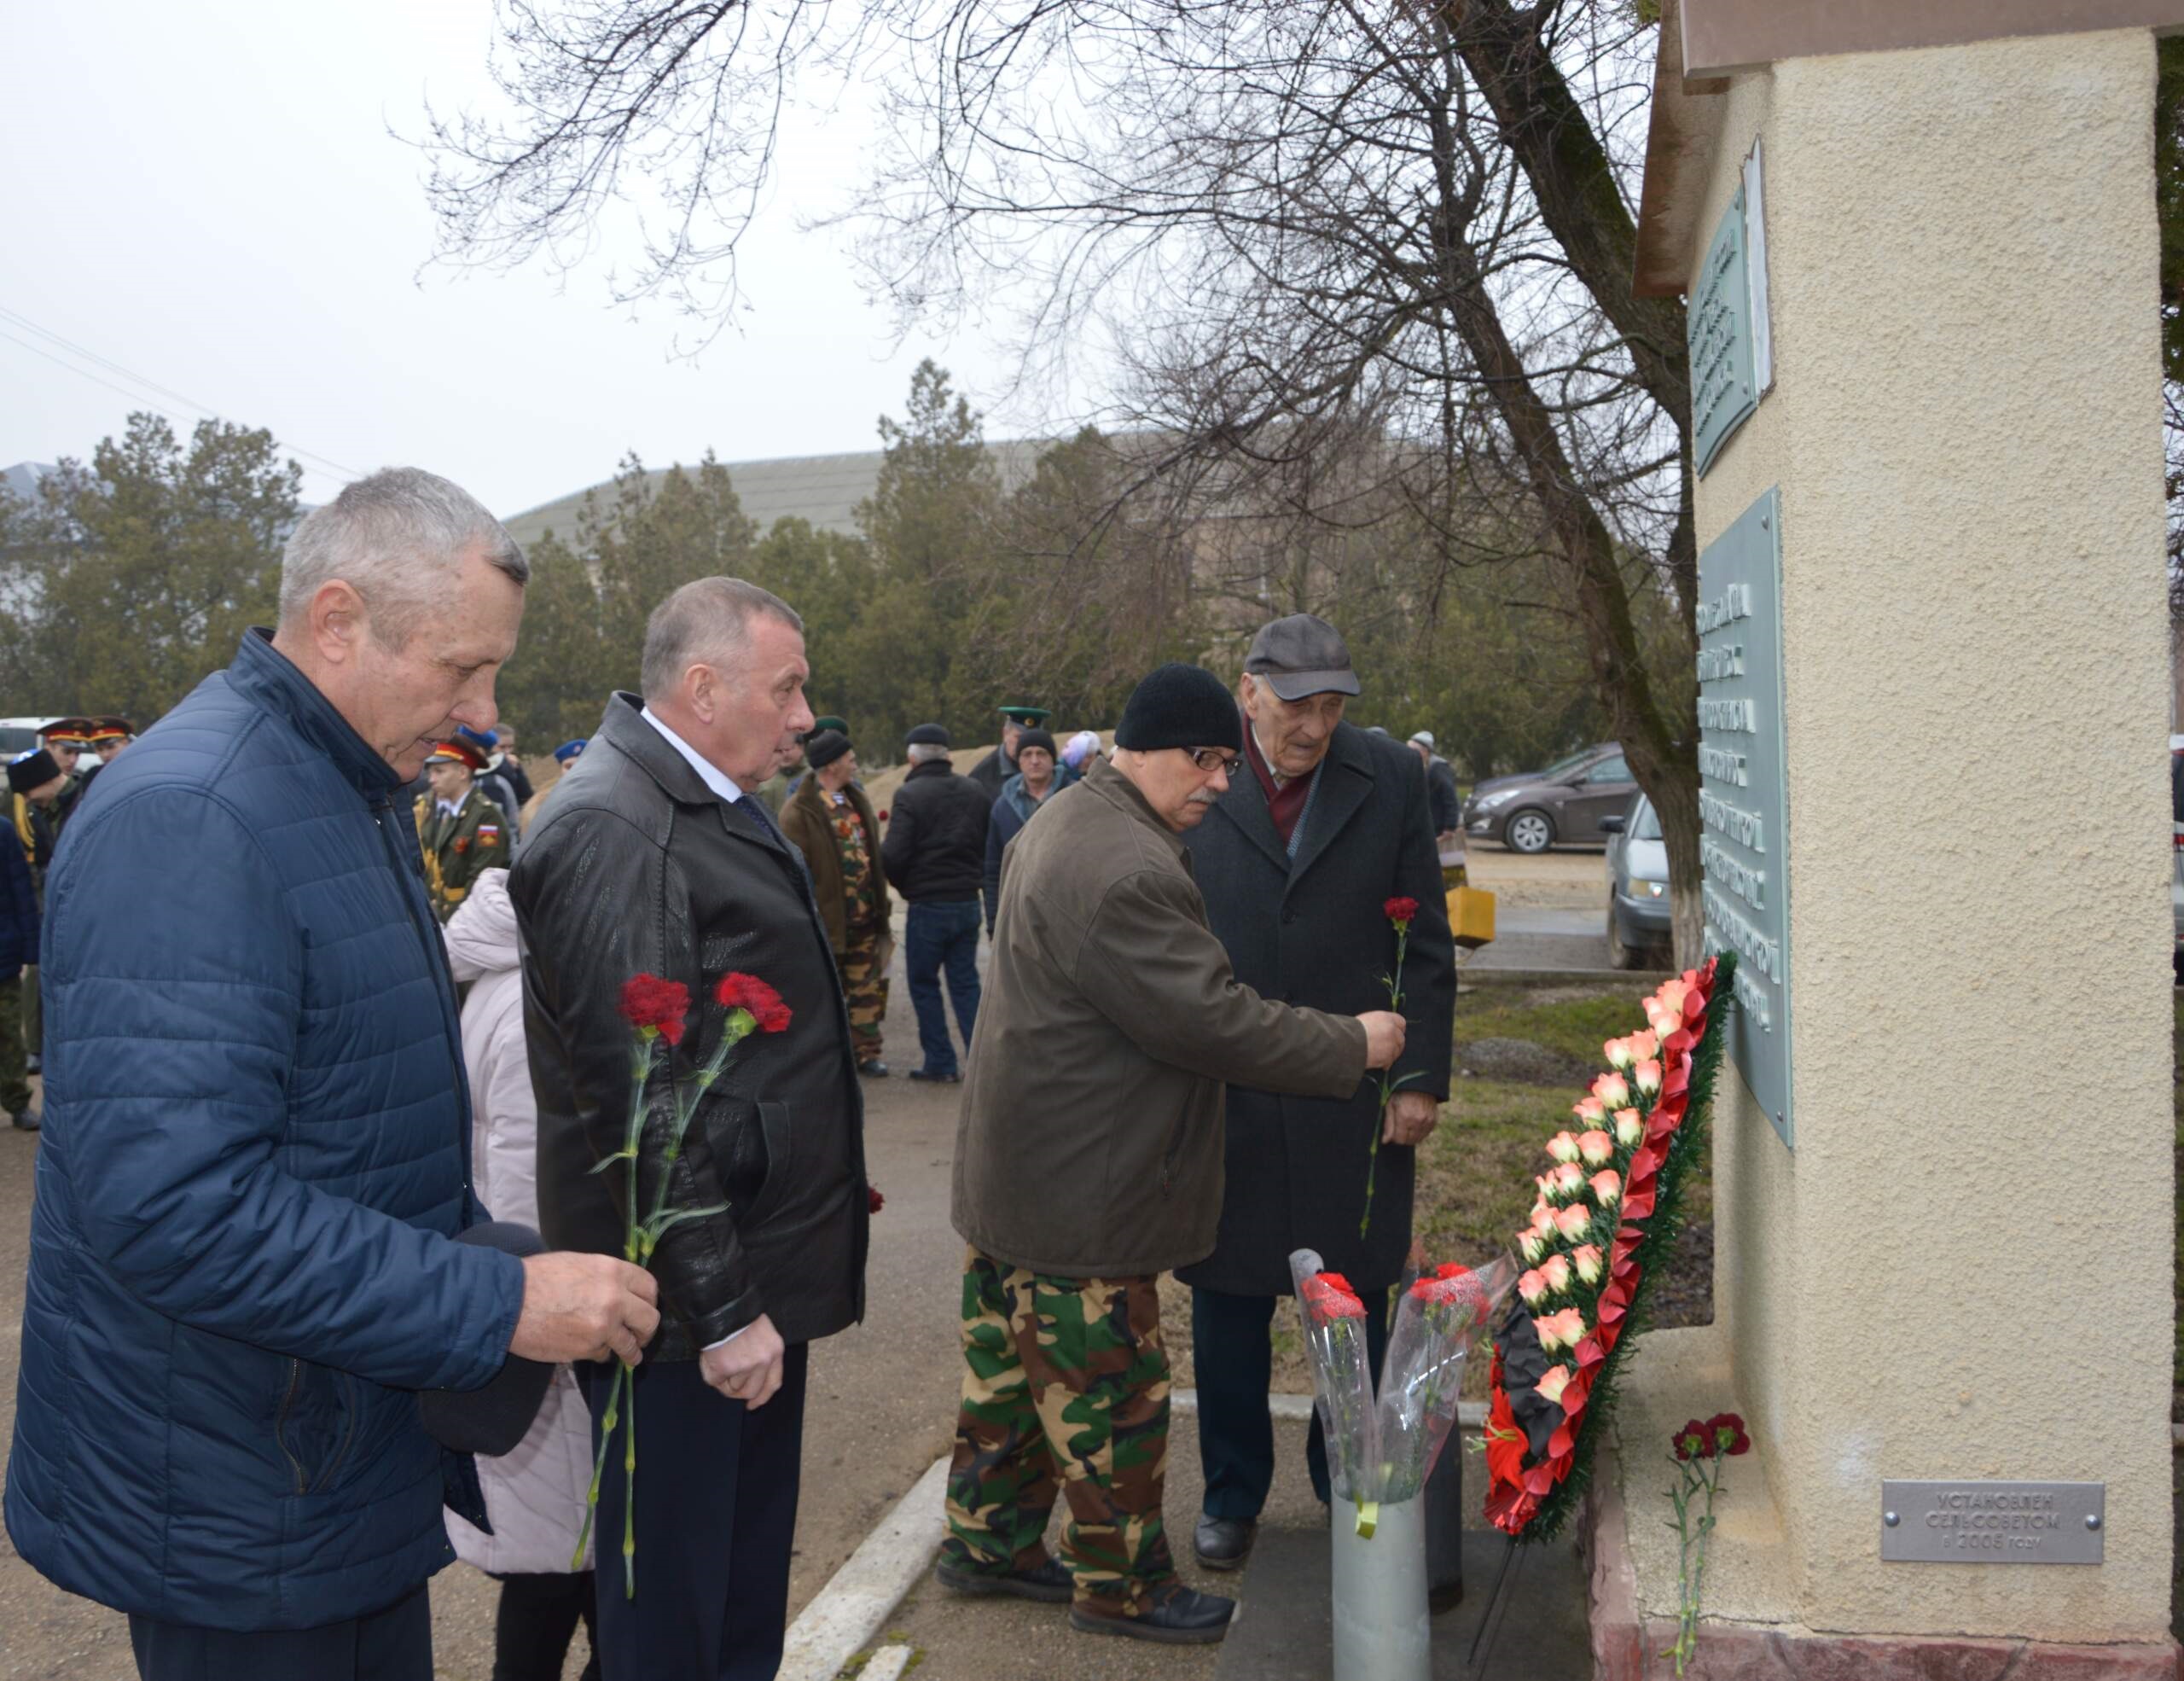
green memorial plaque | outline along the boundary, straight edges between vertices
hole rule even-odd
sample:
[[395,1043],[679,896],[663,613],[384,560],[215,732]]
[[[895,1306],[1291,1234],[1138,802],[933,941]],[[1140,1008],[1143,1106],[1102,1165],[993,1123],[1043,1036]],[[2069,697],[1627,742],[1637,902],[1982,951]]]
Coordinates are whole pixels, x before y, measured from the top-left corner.
[[1792,1143],[1786,850],[1787,800],[1782,693],[1779,493],[1772,487],[1701,553],[1698,608],[1703,896],[1705,948],[1739,955],[1727,1051],[1786,1144]]
[[1693,444],[1695,471],[1703,477],[1729,437],[1754,412],[1758,398],[1745,189],[1740,188],[1722,218],[1709,247],[1687,308],[1687,331],[1692,392]]

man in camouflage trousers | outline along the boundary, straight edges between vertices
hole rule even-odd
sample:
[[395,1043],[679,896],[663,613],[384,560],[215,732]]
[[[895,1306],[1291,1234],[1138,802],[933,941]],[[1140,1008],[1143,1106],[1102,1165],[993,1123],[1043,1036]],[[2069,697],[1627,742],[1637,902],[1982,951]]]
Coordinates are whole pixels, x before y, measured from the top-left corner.
[[887,881],[880,846],[878,818],[857,780],[857,756],[845,733],[833,730],[815,730],[804,743],[808,771],[783,806],[778,821],[784,835],[803,852],[821,914],[826,923],[845,997],[858,1071],[868,1077],[884,1078],[890,1073],[883,1059],[882,1027],[889,997],[888,966],[893,950]]
[[[1243,743],[1236,706],[1219,680],[1197,666],[1165,666],[1137,686],[1117,731],[1117,755],[1052,798],[1061,815],[1027,825],[1010,846],[985,1006],[972,1046],[955,1158],[953,1222],[967,1241],[962,1301],[963,1377],[938,1579],[953,1591],[1069,1603],[1074,1628],[1176,1644],[1223,1638],[1234,1603],[1181,1584],[1162,1527],[1170,1375],[1159,1324],[1157,1275],[1211,1253],[1221,1207],[1224,1081],[1311,1096],[1345,1096],[1402,1050],[1403,1019],[1384,1011],[1352,1018],[1289,1008],[1240,986],[1211,931],[1180,836],[1211,809]],[[1071,1505],[1060,1559],[1048,1557],[1042,1538],[1058,1491]]]
[[[1008,1570],[1025,1580],[1052,1583],[1056,1602],[1070,1597],[1072,1582],[1089,1598],[1118,1602],[1143,1614],[1155,1592],[1175,1576],[1160,1514],[1170,1414],[1170,1374],[1160,1332],[1157,1277],[1080,1279],[1014,1268],[973,1249],[967,1257],[962,1305],[965,1370],[956,1445],[949,1480],[950,1562],[943,1579],[976,1590],[978,1565],[1006,1559]],[[1063,1538],[1066,1569],[1048,1558],[1043,1540],[1055,1498],[1066,1484],[1072,1517]]]

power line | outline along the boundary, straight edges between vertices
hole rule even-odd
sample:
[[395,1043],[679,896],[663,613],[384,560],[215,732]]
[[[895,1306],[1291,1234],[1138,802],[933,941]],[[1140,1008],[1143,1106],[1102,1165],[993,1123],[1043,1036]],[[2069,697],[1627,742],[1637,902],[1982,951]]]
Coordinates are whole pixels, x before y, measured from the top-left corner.
[[[145,389],[160,394],[210,419],[227,418],[216,409],[142,375],[119,364],[47,329],[14,309],[0,304],[0,316],[78,356],[106,369]],[[142,400],[137,393],[128,390],[44,348],[2,330],[0,335],[61,367],[136,401]],[[289,443],[288,451],[349,480],[363,476],[358,470]]]

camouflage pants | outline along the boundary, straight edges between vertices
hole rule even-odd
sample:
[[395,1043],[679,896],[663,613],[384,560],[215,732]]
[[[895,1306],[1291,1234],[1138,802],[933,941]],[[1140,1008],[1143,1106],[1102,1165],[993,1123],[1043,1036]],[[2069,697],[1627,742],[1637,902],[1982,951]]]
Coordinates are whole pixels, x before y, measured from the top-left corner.
[[856,1060],[860,1065],[877,1062],[882,1058],[882,1025],[889,998],[890,983],[879,961],[883,929],[875,922],[848,929],[846,949],[837,957],[838,969],[845,998]]
[[1079,1600],[1099,1599],[1129,1615],[1141,1614],[1159,1600],[1176,1574],[1161,1520],[1170,1415],[1170,1370],[1161,1338],[1155,1277],[1078,1280],[1014,1269],[972,1248],[967,1256],[962,1300],[963,1391],[948,1486],[944,1559],[960,1569],[998,1573],[1035,1568],[1047,1558],[1043,1540],[1059,1486],[1071,1509],[1060,1546]]
[[27,1110],[32,1097],[26,1079],[26,1027],[24,1013],[26,1007],[36,1007],[37,970],[25,969],[15,977],[0,981],[0,1111],[10,1115]]

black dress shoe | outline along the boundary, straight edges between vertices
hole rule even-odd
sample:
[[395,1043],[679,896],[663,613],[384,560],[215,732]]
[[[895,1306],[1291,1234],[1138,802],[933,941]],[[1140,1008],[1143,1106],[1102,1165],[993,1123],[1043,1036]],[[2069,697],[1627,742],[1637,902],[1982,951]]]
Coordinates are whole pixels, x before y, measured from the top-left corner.
[[944,1560],[936,1568],[936,1577],[942,1585],[959,1593],[975,1596],[1006,1596],[1051,1603],[1064,1603],[1072,1599],[1073,1582],[1070,1571],[1060,1560],[1051,1557],[1032,1570],[1002,1573],[986,1573],[967,1569]]
[[913,1081],[948,1084],[960,1083],[961,1077],[960,1072],[934,1073],[921,1068],[915,1068],[909,1071],[907,1077]]
[[1257,1524],[1256,1519],[1223,1519],[1201,1515],[1195,1527],[1194,1540],[1199,1562],[1209,1569],[1231,1571],[1240,1568],[1247,1559],[1255,1541]]
[[1132,1616],[1105,1599],[1080,1600],[1072,1605],[1070,1615],[1072,1626],[1082,1632],[1119,1636],[1170,1644],[1211,1643],[1223,1640],[1234,1613],[1234,1600],[1205,1594],[1176,1584],[1165,1597],[1139,1616]]
[[875,1059],[857,1064],[857,1071],[860,1075],[869,1078],[884,1079],[889,1077],[891,1071],[884,1061]]

